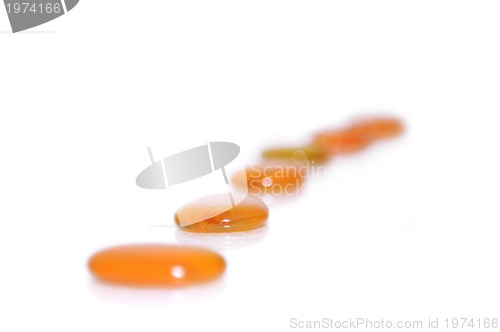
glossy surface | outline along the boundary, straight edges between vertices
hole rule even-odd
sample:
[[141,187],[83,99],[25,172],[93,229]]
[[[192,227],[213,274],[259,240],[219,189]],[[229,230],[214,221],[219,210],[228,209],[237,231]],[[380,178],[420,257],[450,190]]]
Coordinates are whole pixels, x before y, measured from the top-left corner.
[[[264,225],[268,217],[268,208],[261,200],[256,197],[249,195],[241,202],[229,210],[224,211],[226,207],[221,203],[226,201],[225,195],[217,195],[200,199],[189,204],[179,209],[174,218],[176,224],[184,231],[213,233],[216,232],[231,232],[251,230],[260,227]],[[186,225],[182,227],[178,215],[187,215],[190,220],[200,220],[199,222]]]
[[286,147],[269,149],[262,151],[262,157],[265,159],[274,160],[278,159],[283,160],[297,164],[303,164],[309,162],[322,163],[326,161],[328,157],[325,153],[324,150],[316,146],[304,146],[300,147]]
[[239,187],[247,186],[249,192],[258,195],[265,194],[282,195],[293,194],[303,185],[304,179],[307,175],[307,168],[304,166],[296,165],[292,163],[277,163],[262,162],[255,163],[243,170],[235,174],[232,178],[233,183]]
[[220,277],[225,269],[226,264],[222,256],[212,251],[195,247],[157,244],[134,244],[113,247],[102,250],[96,253],[89,259],[88,266],[92,274],[100,280],[111,283],[140,286],[177,286],[201,283],[210,281]]

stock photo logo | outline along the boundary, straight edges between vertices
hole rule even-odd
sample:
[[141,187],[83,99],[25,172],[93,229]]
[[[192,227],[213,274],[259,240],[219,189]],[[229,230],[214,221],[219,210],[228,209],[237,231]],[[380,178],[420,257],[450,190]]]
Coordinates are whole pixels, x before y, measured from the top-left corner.
[[53,20],[65,14],[74,8],[78,4],[79,0],[4,0],[4,3],[13,33],[23,31],[43,24]]
[[[219,197],[219,208],[205,211],[203,218],[210,218],[216,216],[233,208],[244,200],[248,194],[248,190],[235,190],[232,188],[226,172],[226,167],[232,163],[238,156],[240,152],[240,148],[237,144],[229,142],[209,142],[203,145],[173,154],[163,159],[156,161],[153,156],[152,150],[148,146],[148,151],[151,164],[146,168],[137,176],[136,181],[137,186],[146,189],[169,189],[174,186],[184,185],[195,180],[213,175],[218,175],[217,181],[225,183],[225,193]],[[184,227],[201,222],[198,216],[194,215],[187,210],[185,211],[181,210],[176,213],[180,227]],[[201,188],[196,188],[198,192]]]

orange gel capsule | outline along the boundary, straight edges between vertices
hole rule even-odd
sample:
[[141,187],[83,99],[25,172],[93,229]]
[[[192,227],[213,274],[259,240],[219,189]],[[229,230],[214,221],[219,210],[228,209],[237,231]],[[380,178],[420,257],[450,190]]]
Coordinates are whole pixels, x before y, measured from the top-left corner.
[[355,152],[360,150],[366,147],[370,142],[366,137],[351,129],[341,130],[328,132],[324,132],[317,134],[314,138],[313,144],[318,146],[330,155]]
[[[245,231],[254,229],[264,225],[268,217],[269,212],[267,207],[261,200],[256,197],[249,195],[242,201],[230,209],[226,210],[226,206],[223,202],[227,202],[227,197],[221,196],[208,197],[195,201],[185,206],[178,210],[174,218],[175,222],[182,230],[193,232],[204,232],[211,233]],[[179,219],[179,214],[190,220],[200,220],[197,222],[186,225],[182,225]]]
[[89,260],[88,265],[91,272],[96,278],[105,282],[135,286],[177,286],[201,283],[210,281],[220,277],[225,269],[225,261],[222,256],[210,250],[194,247],[157,244],[137,244],[133,245],[125,245],[108,248],[95,253]]
[[273,163],[265,162],[263,163],[256,163],[237,173],[233,176],[232,180],[235,185],[241,188],[247,187],[249,192],[256,195],[267,194],[279,195],[288,194],[292,194],[298,190],[303,185],[304,179],[307,174],[307,168],[303,166],[297,165],[290,163]]
[[359,135],[368,139],[381,139],[394,137],[402,133],[403,129],[403,125],[402,122],[395,118],[385,117],[379,118],[373,118],[364,120],[360,120],[353,124],[352,130]]

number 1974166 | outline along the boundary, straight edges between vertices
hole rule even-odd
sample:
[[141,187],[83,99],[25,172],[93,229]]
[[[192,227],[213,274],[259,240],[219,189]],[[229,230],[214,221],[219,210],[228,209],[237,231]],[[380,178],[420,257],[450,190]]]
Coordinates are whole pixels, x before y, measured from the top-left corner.
[[28,14],[41,14],[45,13],[47,14],[56,13],[56,14],[60,13],[62,9],[60,3],[38,3],[40,4],[32,3],[7,3],[6,6],[8,14],[12,13],[19,14],[19,13]]

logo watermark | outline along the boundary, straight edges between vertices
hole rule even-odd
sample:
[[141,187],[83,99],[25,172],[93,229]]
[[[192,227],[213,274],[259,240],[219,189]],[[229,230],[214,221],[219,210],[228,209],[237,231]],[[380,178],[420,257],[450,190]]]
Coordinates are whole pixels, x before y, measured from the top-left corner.
[[375,319],[363,317],[358,317],[343,319],[327,318],[323,318],[315,320],[304,320],[294,317],[289,319],[289,327],[293,329],[499,329],[499,323],[498,318],[492,318],[484,317],[480,318],[474,317],[442,317],[429,318],[418,320],[404,320],[377,318]]
[[5,7],[13,33],[19,32],[25,30],[38,26],[53,20],[65,14],[74,8],[78,4],[79,0],[4,0]]
[[[229,180],[226,169],[238,156],[240,152],[240,148],[237,144],[230,142],[208,142],[206,144],[176,153],[160,160],[155,160],[151,148],[148,149],[151,164],[146,168],[137,176],[136,181],[137,186],[147,189],[169,189],[174,186],[182,185],[187,188],[186,193],[191,194],[193,191],[199,194],[201,189],[208,186],[186,187],[195,180],[202,178],[206,178],[215,173],[220,173],[217,179],[223,180],[226,187],[226,194],[222,196],[218,197],[217,209],[207,210],[204,216],[206,218],[211,218],[234,207],[245,199],[248,193],[247,186],[242,190],[237,190],[233,189]],[[197,218],[190,213],[181,210],[176,213],[180,226],[183,227],[200,222]],[[211,183],[209,189],[218,186]],[[225,196],[225,201],[220,199]],[[176,193],[181,194],[180,190]],[[205,199],[211,199],[210,196]]]

